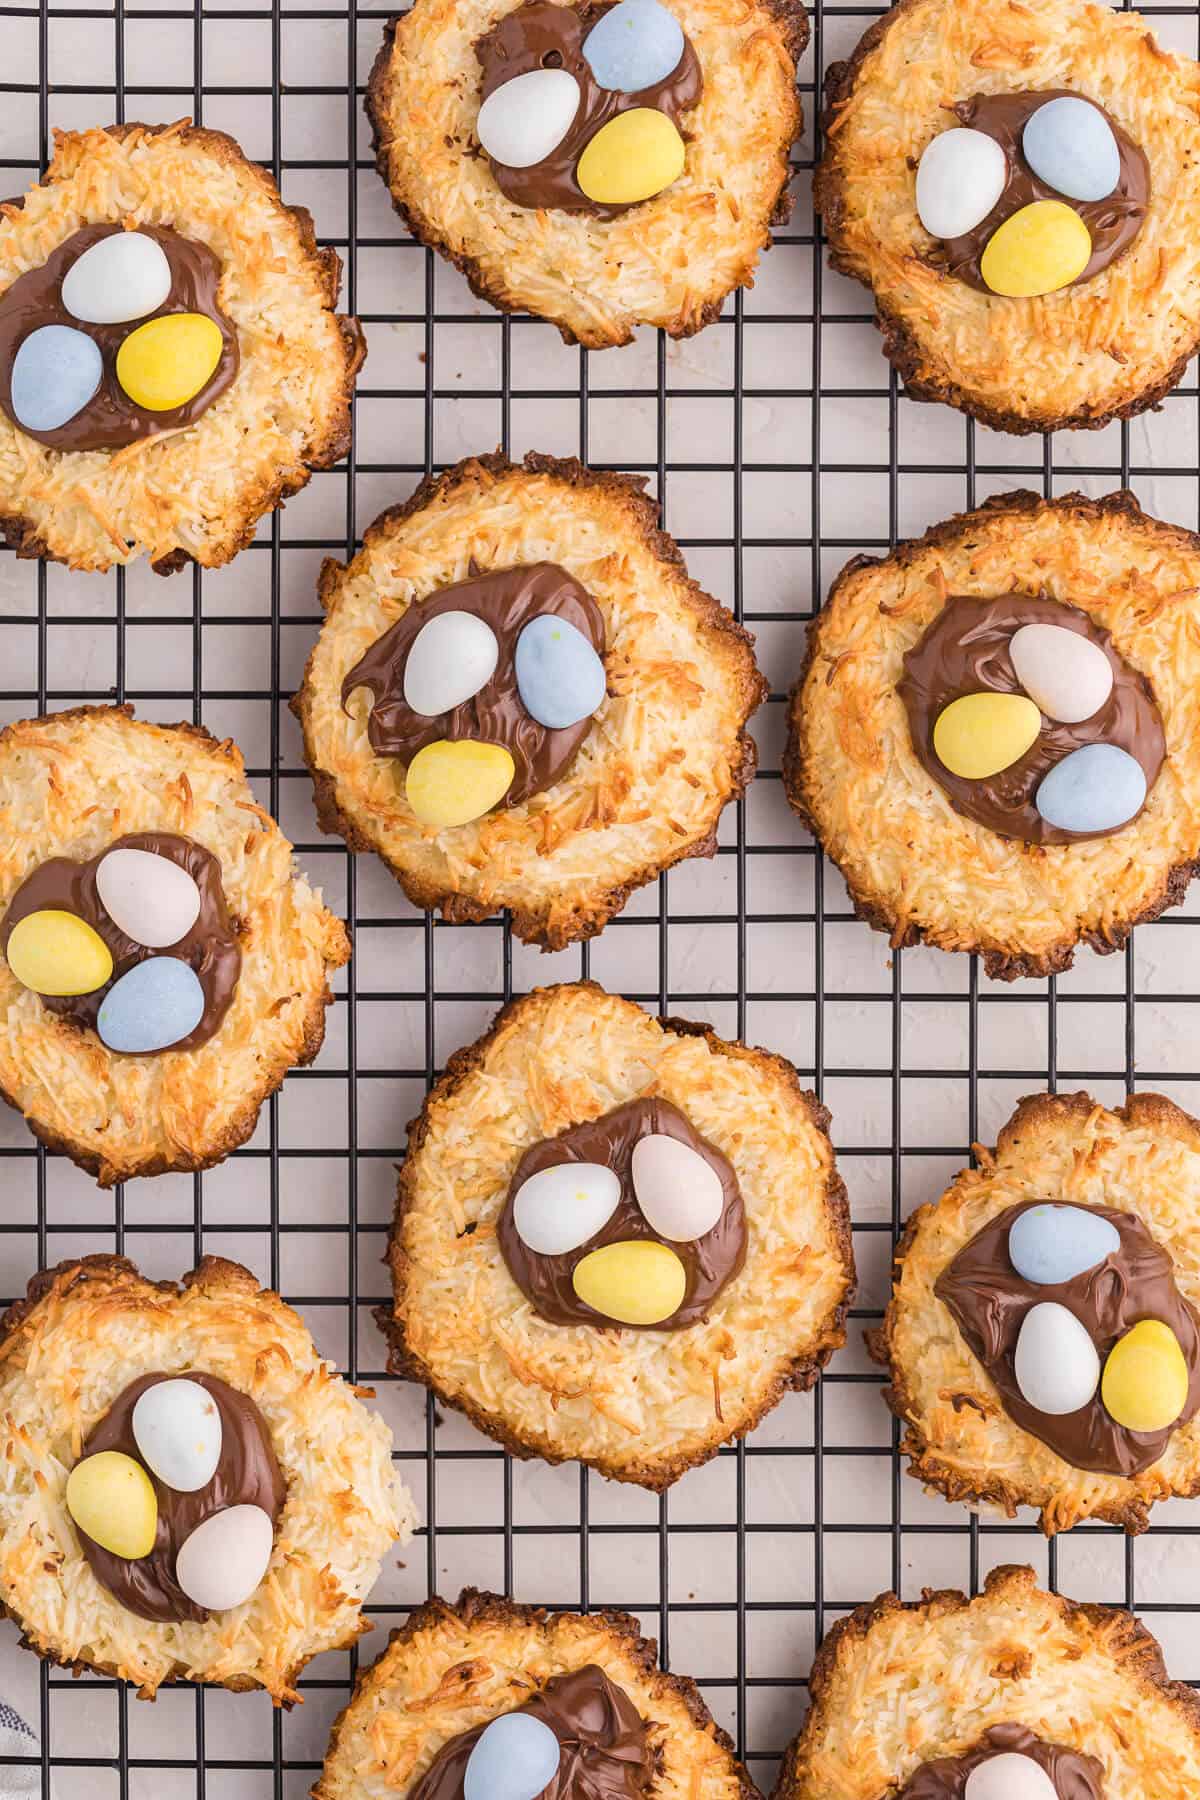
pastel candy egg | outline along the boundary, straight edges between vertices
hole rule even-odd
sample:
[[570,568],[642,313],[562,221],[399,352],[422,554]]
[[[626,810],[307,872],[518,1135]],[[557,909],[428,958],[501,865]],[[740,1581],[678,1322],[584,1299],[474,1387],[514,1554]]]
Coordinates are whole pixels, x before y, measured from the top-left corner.
[[963,1800],[1057,1800],[1058,1790],[1051,1778],[1031,1757],[1019,1753],[1003,1752],[978,1765],[969,1775],[963,1791]]
[[49,909],[28,914],[11,929],[6,955],[10,970],[22,985],[41,995],[69,996],[93,993],[111,978],[114,965],[110,951],[92,927],[75,914]]
[[440,829],[463,825],[483,816],[502,800],[512,782],[516,768],[511,755],[503,746],[466,740],[456,741],[438,740],[418,751],[409,765],[406,778],[406,798],[419,822]]
[[923,227],[934,238],[951,239],[970,232],[987,217],[1001,196],[1007,177],[1007,162],[1004,150],[993,137],[977,130],[959,127],[943,132],[931,141],[920,159],[916,179],[916,205]]
[[203,389],[213,375],[222,354],[221,330],[211,318],[197,312],[162,315],[136,328],[123,340],[116,358],[116,374],[121,387],[134,403],[147,411],[164,412],[184,405]]
[[1026,692],[1047,717],[1063,723],[1078,723],[1094,715],[1109,697],[1114,681],[1112,665],[1100,646],[1082,635],[1059,626],[1039,622],[1020,627],[1009,642],[1009,653],[1017,676]]
[[559,1739],[547,1725],[529,1713],[515,1712],[496,1718],[484,1729],[472,1750],[463,1775],[463,1800],[536,1800],[559,1772],[561,1753]]
[[549,1256],[561,1255],[578,1247],[601,1230],[616,1209],[622,1188],[616,1173],[602,1163],[566,1162],[540,1170],[524,1182],[514,1198],[513,1223],[524,1245],[534,1253]]
[[1102,1262],[1120,1249],[1120,1236],[1113,1224],[1089,1209],[1074,1206],[1045,1204],[1028,1208],[1014,1222],[1008,1234],[1008,1254],[1015,1271],[1027,1281],[1041,1286],[1067,1282]]
[[635,94],[666,79],[678,66],[684,52],[684,33],[676,17],[656,0],[620,0],[595,25],[584,41],[583,54],[600,88]]
[[101,351],[91,336],[61,324],[41,327],[23,339],[13,363],[10,381],[10,400],[15,421],[32,431],[50,432],[65,424],[90,402],[100,386],[103,370]]
[[1043,1302],[1032,1307],[1022,1322],[1015,1351],[1014,1370],[1020,1390],[1029,1405],[1042,1413],[1057,1416],[1073,1413],[1090,1401],[1100,1381],[1100,1364],[1097,1350],[1085,1327],[1073,1313],[1057,1302]]
[[135,231],[121,231],[102,238],[79,256],[65,275],[61,288],[62,304],[75,318],[94,324],[114,324],[145,317],[165,303],[173,283],[168,259],[157,239]]
[[647,200],[672,184],[684,172],[685,144],[673,122],[663,113],[653,108],[636,108],[613,117],[589,142],[577,164],[576,179],[585,196],[600,205],[625,205]]
[[654,1133],[641,1137],[634,1147],[631,1160],[632,1179],[639,1206],[649,1225],[661,1236],[675,1242],[687,1242],[702,1237],[716,1225],[724,1209],[724,1193],[721,1181],[713,1167],[691,1147],[668,1134]]
[[553,615],[542,615],[527,624],[519,635],[514,654],[514,667],[522,703],[535,720],[550,730],[571,727],[596,711],[606,695],[606,677],[603,662],[585,636],[569,622]]
[[499,648],[495,634],[485,620],[466,611],[454,610],[435,615],[422,627],[411,646],[404,668],[403,689],[405,702],[415,713],[432,718],[450,711],[475,695],[491,678],[498,662]]
[[108,990],[97,1013],[97,1030],[102,1042],[111,1050],[129,1054],[145,1054],[164,1050],[188,1037],[199,1023],[205,1008],[205,996],[200,981],[190,966],[176,957],[155,957],[135,965]]
[[992,692],[982,692],[959,697],[943,710],[934,725],[933,744],[937,757],[952,774],[969,779],[984,779],[999,772],[1020,759],[1034,743],[1041,729],[1041,718],[1037,706],[1025,696]]
[[206,1486],[214,1476],[221,1453],[223,1433],[220,1411],[212,1395],[197,1382],[184,1378],[173,1378],[147,1387],[135,1402],[130,1423],[139,1454],[149,1469],[168,1487],[179,1492],[194,1492]]
[[540,68],[521,74],[493,90],[480,106],[475,129],[483,150],[495,161],[513,169],[534,166],[552,153],[569,131],[579,106],[580,92],[576,78],[564,69]]
[[100,1547],[123,1559],[134,1560],[148,1555],[155,1543],[158,1512],[157,1501],[151,1480],[139,1463],[119,1451],[102,1451],[77,1463],[68,1476],[65,1495],[68,1510],[79,1529]]
[[573,1286],[578,1299],[601,1315],[626,1325],[654,1325],[673,1315],[683,1300],[686,1289],[686,1272],[678,1255],[666,1245],[643,1239],[622,1241],[600,1247],[583,1258],[573,1271]]
[[148,948],[162,948],[176,944],[190,931],[200,914],[201,896],[197,884],[188,871],[166,857],[128,846],[111,850],[98,865],[96,876],[97,893],[108,915],[125,935]]
[[211,1612],[221,1612],[240,1605],[254,1593],[269,1566],[273,1543],[273,1523],[267,1511],[253,1504],[238,1504],[210,1516],[195,1528],[178,1550],[175,1575],[179,1586],[195,1604]]
[[1099,743],[1086,745],[1068,754],[1045,775],[1035,794],[1036,809],[1051,827],[1074,832],[1100,832],[1114,829],[1130,821],[1142,808],[1146,797],[1146,777],[1139,761],[1117,746]]
[[1105,1408],[1119,1425],[1137,1432],[1156,1432],[1166,1429],[1178,1419],[1186,1404],[1189,1384],[1188,1368],[1180,1345],[1172,1329],[1160,1320],[1146,1319],[1133,1326],[1114,1346],[1104,1366],[1101,1395]]
[[1120,152],[1114,133],[1103,113],[1087,100],[1074,96],[1059,96],[1040,107],[1027,119],[1022,136],[1022,151],[1029,166],[1043,182],[1076,201],[1096,201],[1107,197],[1117,185],[1120,173]]
[[1020,209],[1001,224],[990,238],[980,260],[980,272],[987,287],[996,294],[1009,297],[1034,297],[1061,290],[1079,277],[1092,256],[1092,240],[1086,224],[1074,209],[1060,201],[1038,200]]

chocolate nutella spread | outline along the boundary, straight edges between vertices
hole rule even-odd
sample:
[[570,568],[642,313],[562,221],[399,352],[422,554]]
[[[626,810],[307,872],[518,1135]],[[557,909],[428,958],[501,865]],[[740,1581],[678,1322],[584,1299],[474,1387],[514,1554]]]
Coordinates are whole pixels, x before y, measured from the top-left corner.
[[[138,225],[138,232],[159,242],[171,267],[171,290],[160,307],[143,317],[115,324],[94,324],[76,319],[61,303],[61,283],[74,262],[96,243],[124,229],[119,223],[86,226],[59,245],[40,267],[21,275],[0,296],[0,408],[21,432],[52,449],[73,452],[119,449],[141,439],[192,425],[229,386],[239,370],[239,350],[235,328],[219,308],[216,297],[223,267],[211,249],[168,228]],[[187,403],[165,412],[140,408],[121,387],[116,374],[116,354],[127,336],[150,318],[185,312],[204,314],[219,327],[222,339],[221,355],[209,381]],[[103,369],[100,385],[92,399],[66,423],[51,430],[30,429],[16,418],[11,405],[11,371],[22,342],[34,331],[47,325],[65,325],[92,337],[102,353]]]
[[661,111],[678,126],[682,115],[696,106],[703,92],[703,75],[694,47],[685,34],[683,53],[676,68],[658,83],[634,93],[601,89],[583,55],[584,39],[609,6],[589,4],[577,7],[548,0],[528,0],[505,16],[475,44],[482,71],[481,102],[498,87],[517,76],[542,67],[564,68],[579,84],[580,100],[572,126],[551,154],[531,167],[515,168],[487,159],[502,193],[516,204],[530,209],[554,208],[612,218],[628,210],[628,206],[599,204],[587,198],[574,177],[577,163],[588,143],[617,114],[640,107]]
[[1120,1797],[1106,1797],[1102,1786],[1103,1768],[1095,1757],[1046,1742],[1019,1724],[1006,1724],[989,1728],[972,1751],[963,1756],[939,1758],[924,1764],[901,1790],[896,1800],[963,1800],[967,1780],[978,1766],[997,1754],[1012,1753],[1026,1755],[1049,1776],[1059,1800],[1120,1800]]
[[107,1551],[79,1530],[80,1547],[98,1580],[122,1605],[140,1617],[161,1623],[202,1622],[211,1615],[186,1596],[175,1580],[175,1561],[182,1544],[201,1523],[229,1507],[245,1504],[259,1505],[277,1523],[288,1491],[272,1447],[268,1428],[254,1400],[214,1376],[189,1370],[145,1375],[126,1387],[86,1439],[80,1460],[102,1451],[118,1451],[144,1465],[132,1429],[133,1408],[145,1389],[180,1375],[204,1388],[212,1397],[221,1415],[222,1441],[219,1462],[210,1482],[196,1491],[182,1492],[169,1488],[147,1469],[158,1503],[157,1536],[150,1555],[132,1561]]
[[[605,625],[597,604],[572,576],[556,564],[541,563],[475,575],[411,606],[350,671],[342,685],[343,708],[356,688],[365,685],[373,697],[367,736],[376,753],[409,762],[420,749],[438,740],[466,740],[503,745],[513,757],[516,773],[501,805],[510,808],[552,785],[567,773],[592,724],[590,716],[563,730],[544,727],[526,710],[518,690],[514,660],[517,639],[528,622],[542,615],[561,617],[580,631],[602,660],[605,652]],[[404,700],[404,666],[417,635],[432,617],[458,609],[484,619],[498,639],[499,655],[495,672],[478,693],[451,712],[431,717],[414,712]]]
[[[122,836],[87,862],[55,857],[38,866],[15,893],[0,924],[0,949],[6,952],[10,934],[21,918],[44,909],[72,912],[92,927],[106,944],[114,960],[111,982],[94,992],[76,996],[41,996],[44,1007],[77,1025],[95,1031],[100,1005],[113,984],[137,964],[155,956],[173,955],[188,963],[201,983],[205,1004],[200,1020],[190,1035],[171,1046],[172,1051],[193,1049],[210,1039],[218,1030],[233,999],[242,967],[237,927],[227,908],[218,858],[195,842],[177,834],[151,832]],[[122,847],[164,856],[187,871],[199,888],[202,906],[192,929],[176,944],[164,950],[151,949],[126,936],[106,912],[96,888],[96,871],[106,855]]]
[[1024,207],[1038,200],[1056,200],[1071,207],[1085,222],[1092,240],[1092,256],[1072,286],[1088,281],[1124,254],[1138,234],[1145,218],[1150,194],[1150,170],[1145,154],[1094,100],[1113,132],[1119,151],[1120,174],[1114,192],[1099,201],[1076,201],[1040,179],[1026,162],[1020,145],[1027,119],[1046,102],[1068,95],[1068,90],[1051,90],[975,96],[953,108],[962,125],[992,137],[1005,152],[1008,172],[1005,186],[995,206],[971,232],[946,241],[931,259],[948,272],[984,293],[991,293],[979,267],[984,250],[999,226]]
[[[1139,761],[1150,793],[1165,757],[1164,727],[1150,684],[1114,647],[1110,634],[1081,609],[1041,596],[1008,595],[997,599],[950,597],[919,642],[904,656],[904,674],[897,688],[907,712],[913,748],[924,768],[948,794],[956,811],[1001,836],[1039,845],[1063,844],[1112,835],[1132,821],[1101,832],[1075,833],[1050,825],[1037,810],[1034,797],[1043,778],[1067,754],[1089,743],[1117,745]],[[977,779],[955,775],[942,764],[933,747],[934,724],[946,706],[963,695],[983,691],[1023,693],[1008,648],[1019,627],[1041,622],[1079,633],[1102,649],[1113,670],[1113,687],[1104,705],[1081,723],[1066,724],[1043,717],[1041,733],[1023,757],[993,776]]]
[[[1171,1258],[1134,1214],[1098,1206],[1088,1209],[1117,1228],[1121,1248],[1093,1267],[1064,1283],[1036,1285],[1019,1276],[1008,1255],[1008,1233],[1016,1218],[1040,1201],[1029,1201],[1007,1209],[990,1222],[956,1255],[936,1281],[935,1293],[947,1305],[967,1343],[995,1385],[1012,1420],[1046,1444],[1074,1468],[1128,1477],[1142,1473],[1162,1456],[1176,1426],[1190,1420],[1200,1408],[1200,1320],[1176,1287]],[[1067,1415],[1050,1415],[1033,1408],[1023,1396],[1015,1374],[1014,1357],[1021,1326],[1031,1306],[1048,1300],[1066,1307],[1088,1331],[1103,1365],[1117,1341],[1141,1320],[1155,1319],[1168,1325],[1178,1340],[1189,1374],[1187,1401],[1177,1422],[1161,1431],[1137,1432],[1119,1425],[1104,1406],[1098,1389],[1089,1404]]]
[[[580,1300],[573,1287],[573,1270],[585,1255],[610,1243],[635,1239],[665,1242],[650,1225],[637,1203],[631,1176],[632,1151],[639,1139],[654,1132],[673,1137],[704,1158],[721,1180],[725,1204],[717,1224],[704,1237],[688,1242],[671,1242],[669,1247],[681,1258],[686,1274],[684,1298],[677,1310],[657,1324],[640,1329],[676,1330],[701,1321],[719,1294],[743,1266],[747,1244],[745,1212],[737,1176],[725,1157],[701,1136],[678,1108],[663,1099],[647,1098],[630,1101],[595,1120],[570,1126],[556,1137],[539,1142],[526,1151],[516,1169],[498,1224],[498,1242],[508,1270],[540,1316],[556,1324],[614,1325]],[[572,1161],[605,1164],[621,1178],[621,1196],[611,1217],[594,1237],[570,1253],[550,1256],[531,1252],[517,1233],[513,1211],[515,1196],[525,1181],[545,1168]]]
[[[537,1800],[644,1800],[655,1769],[646,1725],[629,1698],[597,1665],[587,1665],[579,1670],[553,1677],[518,1710],[532,1715],[554,1732],[561,1746],[560,1768]],[[464,1776],[470,1755],[486,1727],[482,1725],[447,1742],[413,1790],[408,1800],[462,1800]]]

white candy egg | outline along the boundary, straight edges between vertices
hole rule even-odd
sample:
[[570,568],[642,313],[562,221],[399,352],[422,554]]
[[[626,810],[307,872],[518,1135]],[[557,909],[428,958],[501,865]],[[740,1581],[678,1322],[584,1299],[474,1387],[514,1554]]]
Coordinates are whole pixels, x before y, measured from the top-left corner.
[[1016,675],[1030,698],[1048,718],[1065,723],[1078,723],[1092,716],[1107,700],[1115,682],[1112,667],[1101,646],[1080,634],[1049,623],[1035,622],[1017,629],[1008,647]]
[[242,1504],[228,1508],[205,1519],[185,1540],[176,1558],[176,1579],[181,1589],[195,1604],[211,1612],[222,1612],[240,1605],[255,1592],[269,1565],[273,1543],[273,1524],[267,1512],[254,1504]]
[[1050,1777],[1031,1757],[1019,1753],[1005,1752],[988,1759],[971,1772],[964,1789],[964,1800],[1057,1800],[1058,1791]]
[[611,1169],[599,1163],[569,1162],[550,1166],[529,1177],[518,1190],[513,1203],[513,1222],[524,1245],[538,1255],[560,1255],[575,1249],[601,1230],[617,1207],[621,1190],[620,1180]]
[[574,76],[564,69],[538,68],[522,74],[496,88],[482,103],[475,126],[483,150],[498,163],[514,168],[533,167],[553,152],[572,126],[580,102],[579,86]]
[[175,945],[190,931],[201,911],[201,891],[186,869],[164,856],[127,846],[110,850],[97,867],[96,882],[100,900],[113,922],[131,939],[149,948],[163,948]]
[[921,223],[932,237],[946,240],[969,233],[989,214],[1001,196],[1007,177],[1007,163],[1004,151],[993,137],[973,129],[960,127],[948,130],[933,139],[921,157],[916,176],[916,203]]
[[708,1162],[690,1147],[668,1134],[654,1133],[642,1137],[634,1146],[631,1162],[633,1184],[641,1211],[652,1228],[662,1237],[673,1242],[688,1242],[703,1236],[717,1224],[724,1207],[724,1191],[720,1178]]
[[537,1800],[560,1770],[562,1750],[557,1736],[544,1722],[529,1713],[515,1712],[496,1718],[484,1729],[472,1750],[462,1777],[463,1800]]
[[101,239],[80,255],[63,278],[61,290],[62,305],[77,319],[94,324],[114,324],[142,318],[157,310],[168,297],[173,280],[167,256],[156,239],[136,231],[121,231]]
[[220,1411],[213,1396],[197,1382],[183,1377],[155,1383],[140,1395],[133,1409],[131,1422],[134,1439],[144,1464],[167,1486],[179,1492],[195,1492],[210,1483],[219,1462],[223,1437]]
[[1091,1400],[1099,1383],[1101,1370],[1097,1349],[1087,1330],[1073,1313],[1057,1302],[1043,1302],[1031,1307],[1021,1326],[1015,1351],[1014,1370],[1021,1393],[1032,1408],[1049,1415],[1058,1416],[1075,1412]]
[[495,670],[499,655],[498,640],[488,624],[477,615],[459,609],[434,615],[422,628],[411,645],[404,669],[403,688],[405,702],[414,712],[430,718],[445,714],[474,696],[489,681]]

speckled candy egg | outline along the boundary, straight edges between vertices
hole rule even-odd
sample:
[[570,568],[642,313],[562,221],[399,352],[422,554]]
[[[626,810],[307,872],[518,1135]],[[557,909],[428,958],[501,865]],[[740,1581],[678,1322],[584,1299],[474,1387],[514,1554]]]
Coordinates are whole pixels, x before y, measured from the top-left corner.
[[265,1510],[252,1504],[239,1504],[212,1515],[199,1524],[180,1547],[176,1561],[176,1578],[181,1589],[195,1604],[212,1612],[222,1612],[240,1605],[253,1594],[268,1569],[273,1545],[273,1522]]
[[1111,664],[1102,647],[1079,633],[1047,623],[1035,622],[1017,629],[1009,643],[1009,650],[1014,670],[1025,691],[1048,718],[1065,723],[1077,723],[1089,718],[1103,706],[1112,691],[1114,676]]
[[223,1433],[220,1411],[212,1395],[198,1383],[183,1377],[156,1383],[143,1391],[134,1405],[130,1423],[138,1451],[148,1468],[168,1487],[179,1492],[194,1492],[206,1486],[212,1479],[220,1459]]
[[1115,1344],[1106,1361],[1100,1394],[1106,1409],[1118,1424],[1133,1431],[1155,1432],[1167,1429],[1180,1417],[1187,1400],[1189,1384],[1188,1367],[1175,1332],[1163,1321],[1148,1319],[1138,1322]]
[[716,1225],[723,1211],[724,1193],[721,1180],[710,1164],[688,1145],[667,1134],[653,1133],[640,1138],[634,1147],[631,1160],[632,1179],[638,1203],[648,1223],[662,1237],[675,1242],[688,1242],[703,1236]]
[[127,937],[149,948],[164,948],[178,943],[191,930],[201,911],[201,893],[188,871],[167,857],[134,848],[122,847],[110,851],[97,866],[96,881],[99,898],[110,918]]
[[438,740],[418,751],[409,765],[406,777],[405,795],[418,821],[439,830],[467,824],[483,816],[502,800],[512,782],[516,769],[511,753],[503,746],[466,740]]
[[156,1541],[158,1504],[152,1484],[141,1464],[119,1451],[103,1451],[83,1459],[69,1472],[64,1495],[68,1511],[78,1527],[100,1547],[119,1557],[134,1560],[148,1555]]
[[988,1759],[972,1771],[965,1784],[963,1800],[1058,1800],[1058,1791],[1051,1779],[1038,1763],[1028,1756],[1019,1753],[1005,1752]]
[[493,90],[480,106],[475,129],[484,151],[497,162],[514,169],[534,166],[551,154],[569,131],[579,106],[580,92],[576,79],[565,69],[539,68],[521,74]]
[[62,305],[76,318],[92,324],[114,324],[145,317],[165,303],[172,286],[171,266],[158,240],[136,231],[121,231],[99,240],[80,255],[65,275],[61,288]]
[[587,197],[598,205],[628,205],[647,200],[667,188],[683,173],[686,157],[685,144],[672,120],[655,108],[640,107],[617,115],[595,134],[580,157],[575,174],[578,185]]
[[543,615],[527,623],[518,638],[514,655],[514,667],[522,703],[533,718],[550,730],[570,727],[593,714],[605,698],[606,682],[604,664],[586,637],[568,621],[553,615]]
[[1114,134],[1102,111],[1083,98],[1067,95],[1049,100],[1029,117],[1022,133],[1022,152],[1031,169],[1047,185],[1077,201],[1098,201],[1109,195],[1117,185],[1120,173],[1120,151]]
[[1135,817],[1146,801],[1146,776],[1139,762],[1127,752],[1113,744],[1088,744],[1064,757],[1042,780],[1034,797],[1037,811],[1048,824],[1062,830],[1084,833],[1114,830]]
[[529,1713],[515,1712],[494,1719],[482,1732],[470,1754],[463,1777],[463,1800],[536,1800],[559,1771],[561,1752],[558,1737],[546,1724]]
[[221,331],[213,319],[201,313],[178,313],[159,316],[136,328],[123,340],[116,357],[116,374],[122,389],[136,405],[150,412],[167,412],[184,405],[204,388],[217,368],[223,349]]
[[1101,1379],[1098,1351],[1083,1324],[1067,1308],[1053,1301],[1034,1304],[1023,1320],[1016,1345],[1014,1367],[1017,1382],[1026,1401],[1038,1411],[1055,1416],[1073,1413],[1090,1401]]
[[94,929],[77,915],[56,909],[42,909],[19,920],[10,933],[5,957],[15,978],[33,992],[50,996],[73,996],[95,992],[111,978],[113,966],[112,954]]
[[1120,1235],[1112,1223],[1087,1208],[1048,1204],[1030,1207],[1013,1222],[1008,1235],[1008,1254],[1015,1270],[1024,1279],[1040,1286],[1064,1283],[1093,1268],[1120,1249]]
[[944,241],[969,233],[988,216],[1001,196],[1007,177],[1007,162],[1003,148],[991,135],[972,129],[957,126],[933,138],[921,157],[916,176],[916,205],[922,225],[930,235]]
[[50,432],[65,424],[90,402],[100,385],[104,368],[99,347],[89,335],[63,325],[48,325],[31,332],[21,343],[12,366],[10,381],[10,401],[15,421],[32,431]]
[[960,696],[943,709],[935,723],[932,742],[939,761],[954,775],[969,779],[985,779],[1012,765],[1026,753],[1041,731],[1041,718],[1037,707],[1026,696],[987,691]]
[[634,94],[661,82],[676,69],[684,53],[684,33],[676,17],[656,0],[621,0],[603,15],[584,40],[583,53],[600,88]]
[[678,1255],[667,1246],[648,1239],[621,1241],[598,1248],[582,1259],[573,1272],[573,1287],[578,1298],[602,1316],[622,1324],[644,1326],[658,1324],[672,1315],[683,1301],[686,1289],[686,1273]]
[[499,646],[493,629],[479,616],[459,609],[433,615],[418,633],[411,646],[404,666],[403,691],[406,704],[419,715],[432,718],[451,711],[474,696],[491,678],[498,662]]
[[530,1176],[519,1189],[513,1202],[513,1223],[522,1242],[534,1253],[549,1256],[562,1255],[578,1247],[601,1230],[615,1210],[620,1199],[621,1183],[614,1171],[601,1163],[567,1162],[545,1168]]
[[1092,255],[1092,240],[1086,224],[1074,209],[1061,201],[1039,200],[1027,205],[1006,219],[991,236],[980,259],[980,272],[988,289],[1004,297],[1035,297],[1065,289],[1082,274]]
[[130,1054],[145,1054],[164,1050],[188,1037],[200,1022],[206,1000],[200,981],[190,966],[176,957],[155,957],[133,966],[107,992],[97,1014],[97,1030],[102,1042],[112,1051]]

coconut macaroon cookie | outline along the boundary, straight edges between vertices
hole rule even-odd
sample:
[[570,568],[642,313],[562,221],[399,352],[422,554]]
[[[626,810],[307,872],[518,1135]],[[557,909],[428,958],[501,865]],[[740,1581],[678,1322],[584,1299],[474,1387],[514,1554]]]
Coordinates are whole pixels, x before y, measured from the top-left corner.
[[1145,516],[1126,492],[1095,501],[1074,494],[1052,503],[1018,492],[940,525],[881,560],[856,558],[842,571],[809,634],[807,662],[792,694],[784,778],[787,792],[847,881],[857,911],[902,947],[923,941],[943,949],[980,952],[992,977],[1045,976],[1069,967],[1080,942],[1106,954],[1124,945],[1132,928],[1180,901],[1200,856],[1200,538]]
[[373,1667],[360,1671],[352,1699],[336,1721],[314,1800],[463,1800],[465,1791],[522,1800],[665,1800],[756,1800],[756,1792],[725,1733],[715,1724],[694,1681],[659,1670],[656,1646],[628,1614],[612,1611],[548,1613],[468,1589],[454,1607],[436,1597],[410,1614]]
[[1036,6],[981,0],[902,0],[867,30],[852,58],[828,71],[825,154],[815,184],[835,267],[872,288],[886,353],[915,397],[944,400],[1007,432],[1100,426],[1156,404],[1179,380],[1200,339],[1200,170],[1190,152],[1198,82],[1197,64],[1162,48],[1140,15],[1074,0],[1043,0]]
[[795,71],[809,35],[803,0],[621,0],[616,5],[538,0],[418,0],[408,13],[390,21],[366,91],[378,166],[396,207],[416,235],[458,265],[478,295],[504,310],[530,312],[557,324],[566,340],[597,348],[629,342],[638,324],[659,325],[675,337],[689,336],[716,318],[732,289],[751,285],[760,250],[769,245],[771,224],[788,217],[789,149],[802,124]]
[[993,1570],[981,1595],[927,1591],[919,1603],[904,1605],[891,1593],[839,1620],[822,1643],[809,1679],[811,1710],[782,1767],[776,1800],[993,1800],[1160,1800],[1200,1792],[1200,1704],[1189,1686],[1168,1679],[1159,1644],[1134,1616],[1117,1608],[1081,1604],[1038,1590],[1032,1569],[1008,1566]]
[[292,847],[253,797],[237,747],[189,724],[165,727],[134,720],[130,706],[78,709],[15,724],[0,733],[0,1092],[50,1148],[63,1150],[104,1185],[136,1176],[209,1167],[252,1133],[261,1104],[292,1067],[312,1061],[322,1044],[329,975],[350,956],[345,931],[293,864]]
[[0,204],[0,535],[22,555],[48,557],[89,571],[148,557],[161,574],[192,560],[210,568],[227,562],[253,538],[258,520],[344,454],[349,442],[350,396],[366,348],[356,321],[335,315],[341,266],[335,251],[318,249],[309,213],[283,205],[274,182],[227,135],[180,122],[169,126],[126,125],[55,135],[55,154],[43,179],[21,199]]
[[652,1019],[637,1006],[585,982],[537,990],[505,1007],[483,1039],[453,1056],[410,1131],[389,1249],[395,1301],[378,1315],[396,1373],[422,1381],[518,1455],[587,1462],[609,1477],[660,1490],[752,1428],[786,1391],[809,1388],[843,1337],[854,1274],[846,1198],[826,1130],[830,1118],[781,1057],[720,1039],[706,1026]]
[[292,1705],[303,1665],[322,1651],[350,1646],[369,1627],[360,1610],[392,1542],[410,1537],[415,1520],[411,1501],[392,1469],[390,1432],[318,1353],[298,1315],[238,1264],[208,1257],[179,1284],[148,1282],[125,1258],[97,1255],[63,1263],[36,1276],[0,1322],[0,1397],[6,1477],[0,1497],[0,1598],[30,1647],[46,1659],[128,1679],[149,1699],[166,1680],[181,1678],[243,1690],[264,1687],[278,1705]]
[[324,563],[319,592],[327,616],[293,707],[301,723],[323,829],[339,832],[353,850],[376,849],[414,902],[456,922],[479,920],[507,906],[519,936],[553,950],[598,932],[635,889],[684,857],[714,854],[719,813],[751,781],[757,753],[743,726],[767,691],[754,663],[751,637],[687,575],[675,543],[658,529],[658,511],[631,476],[588,473],[579,463],[529,455],[521,466],[494,455],[469,460],[421,485],[408,502],[379,516],[350,565]]
[[978,1168],[961,1172],[943,1196],[914,1213],[896,1255],[896,1286],[882,1327],[868,1338],[872,1354],[890,1370],[889,1403],[907,1427],[902,1444],[918,1480],[950,1497],[1014,1512],[1022,1503],[1039,1509],[1048,1536],[1091,1516],[1140,1532],[1156,1499],[1200,1494],[1200,1124],[1160,1095],[1138,1093],[1117,1113],[1080,1094],[1024,1099]]

